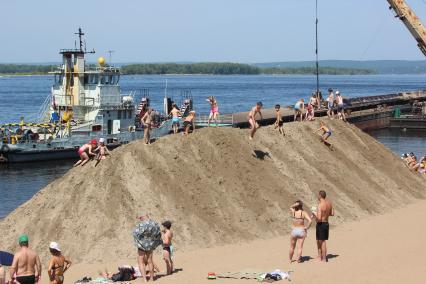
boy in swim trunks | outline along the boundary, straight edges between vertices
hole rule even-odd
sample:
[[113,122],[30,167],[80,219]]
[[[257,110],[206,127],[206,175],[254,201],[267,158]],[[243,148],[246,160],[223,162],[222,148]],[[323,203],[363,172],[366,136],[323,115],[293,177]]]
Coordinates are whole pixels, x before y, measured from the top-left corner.
[[275,106],[276,116],[276,120],[274,128],[275,129],[279,128],[278,129],[280,134],[282,134],[284,137],[285,135],[283,128],[283,123],[282,116],[280,110],[280,105],[278,104],[276,105]]
[[321,137],[321,140],[326,143],[326,142],[328,143],[327,139],[332,135],[332,133],[331,129],[327,127],[323,121],[320,121],[320,128],[315,131],[314,133],[318,132],[319,131],[323,131],[323,133]]
[[174,269],[173,266],[173,262],[172,258],[173,252],[173,248],[172,244],[173,234],[171,227],[172,223],[169,221],[164,221],[162,224],[163,228],[162,232],[163,250],[163,258],[166,264],[167,270],[167,275],[168,275],[172,274]]
[[250,125],[251,130],[249,138],[250,138],[251,141],[254,137],[254,135],[257,130],[260,126],[259,125],[256,121],[256,115],[259,114],[262,121],[263,119],[263,115],[262,117],[261,109],[263,106],[262,102],[257,102],[256,106],[253,107],[250,111],[247,118]]
[[183,123],[184,129],[185,130],[184,134],[187,135],[189,134],[189,130],[191,126],[191,124],[193,129],[192,132],[193,134],[195,131],[195,118],[196,114],[195,111],[190,111],[188,116],[185,119]]
[[178,108],[176,104],[174,104],[172,105],[172,109],[170,113],[170,114],[172,117],[172,126],[174,134],[177,134],[180,124],[180,117],[182,117],[182,114]]

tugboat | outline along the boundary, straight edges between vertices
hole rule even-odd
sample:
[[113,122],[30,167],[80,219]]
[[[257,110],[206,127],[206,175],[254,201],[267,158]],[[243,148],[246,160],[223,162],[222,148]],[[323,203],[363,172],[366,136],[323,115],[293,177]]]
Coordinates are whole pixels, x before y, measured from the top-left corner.
[[[80,28],[77,34],[79,38],[79,48],[59,50],[64,63],[51,73],[55,79],[50,93],[40,109],[38,121],[34,123],[28,123],[22,118],[20,123],[0,125],[0,163],[12,163],[54,160],[78,157],[77,150],[80,146],[94,139],[104,138],[108,147],[112,148],[143,138],[143,127],[139,122],[140,111],[135,107],[134,98],[135,93],[122,94],[119,87],[120,72],[118,68],[107,65],[101,56],[98,60],[98,66],[87,65],[85,61],[85,54],[95,54],[95,50],[87,52],[82,39],[84,34]],[[164,97],[164,111],[166,116],[154,111],[154,123],[151,133],[151,137],[156,138],[169,134],[171,127],[171,121],[166,117],[170,110],[170,98]],[[147,97],[141,99],[146,101]]]

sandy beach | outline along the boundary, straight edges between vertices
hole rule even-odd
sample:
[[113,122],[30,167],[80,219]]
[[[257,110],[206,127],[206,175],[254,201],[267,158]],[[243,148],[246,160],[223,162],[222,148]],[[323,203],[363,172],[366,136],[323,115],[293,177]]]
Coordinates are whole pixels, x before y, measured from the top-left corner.
[[[240,280],[228,279],[206,280],[207,272],[213,272],[217,273],[247,271],[267,272],[278,268],[285,271],[292,271],[292,283],[375,283],[424,283],[426,272],[424,268],[424,260],[426,256],[423,237],[426,233],[425,221],[426,217],[426,200],[421,200],[402,208],[397,209],[387,214],[370,217],[363,220],[340,225],[331,229],[331,238],[329,242],[329,254],[333,256],[326,265],[315,260],[316,255],[314,229],[310,230],[304,249],[304,257],[309,260],[301,264],[294,263],[289,265],[287,261],[288,245],[288,234],[278,238],[255,241],[175,254],[176,268],[183,269],[171,276],[161,277],[156,282],[161,283],[252,283],[256,280]],[[107,261],[103,263],[89,264],[77,264],[66,274],[66,279],[74,281],[84,276],[96,276],[97,272],[107,269],[113,272],[118,264],[134,264],[136,258],[114,262]],[[164,263],[157,254],[155,260],[164,270]],[[142,282],[139,278],[135,283]]]

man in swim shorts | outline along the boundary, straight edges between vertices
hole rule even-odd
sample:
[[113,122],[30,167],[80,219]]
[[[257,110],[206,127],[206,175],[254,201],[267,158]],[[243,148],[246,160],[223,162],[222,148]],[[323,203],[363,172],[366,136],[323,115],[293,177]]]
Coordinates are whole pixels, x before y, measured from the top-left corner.
[[280,105],[278,104],[275,105],[276,117],[276,121],[274,125],[274,129],[276,129],[278,128],[280,135],[281,133],[284,137],[285,135],[283,127],[283,122],[282,115],[280,109]]
[[247,118],[250,125],[251,130],[249,138],[250,138],[251,141],[254,137],[254,135],[257,130],[260,126],[259,125],[256,121],[256,115],[259,114],[262,121],[263,119],[263,115],[262,117],[261,109],[263,106],[262,102],[257,102],[256,106],[253,107],[250,111]]
[[29,240],[27,235],[20,235],[19,240],[20,249],[14,256],[12,265],[10,268],[10,277],[13,281],[16,272],[16,281],[22,284],[34,284],[38,282],[41,275],[41,264],[39,256],[35,252],[29,248]]
[[169,221],[164,221],[162,224],[163,228],[162,232],[163,250],[163,258],[166,264],[167,271],[167,275],[168,275],[172,274],[174,269],[173,266],[173,262],[172,258],[173,252],[173,248],[172,244],[173,234],[171,227],[172,223]]
[[328,94],[329,92],[327,99],[327,114],[329,118],[333,119],[334,115],[334,110],[333,112],[334,104],[334,94],[332,88],[328,89]]
[[323,133],[321,137],[321,140],[324,142],[328,142],[327,140],[332,134],[332,133],[331,129],[327,127],[323,121],[320,121],[320,128],[315,131],[314,133],[318,132],[319,131],[323,131]]
[[180,117],[182,117],[182,114],[175,103],[174,105],[173,103],[172,107],[172,111],[171,109],[170,115],[172,116],[172,126],[174,134],[178,133],[178,131],[180,124]]
[[329,238],[329,225],[328,220],[330,216],[334,216],[334,210],[330,201],[326,197],[326,192],[322,189],[318,194],[318,199],[319,203],[317,207],[317,212],[313,212],[312,217],[317,221],[316,228],[316,235],[318,254],[318,259],[323,262],[327,262],[327,249],[326,242]]

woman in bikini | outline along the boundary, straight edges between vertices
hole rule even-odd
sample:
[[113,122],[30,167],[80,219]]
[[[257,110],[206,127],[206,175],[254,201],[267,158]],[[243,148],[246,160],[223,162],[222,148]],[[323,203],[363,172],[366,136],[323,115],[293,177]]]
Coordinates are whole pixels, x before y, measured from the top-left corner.
[[97,144],[97,140],[96,139],[92,139],[90,143],[87,143],[83,145],[78,149],[78,153],[80,157],[80,160],[75,163],[74,166],[74,167],[80,165],[82,166],[88,162],[90,156],[96,156],[96,154],[92,151],[96,148]]
[[[296,244],[298,245],[297,258],[297,262],[302,262],[301,258],[304,241],[307,235],[307,231],[311,225],[312,221],[309,215],[303,209],[303,205],[302,201],[298,200],[297,202],[290,207],[291,213],[291,217],[293,220],[292,224],[292,228],[290,241],[290,245],[289,258],[291,264],[293,261],[293,257]],[[305,226],[305,218],[309,222]]]
[[211,107],[209,116],[208,121],[208,128],[210,125],[210,123],[212,119],[215,121],[216,126],[218,126],[218,122],[217,124],[219,114],[218,110],[218,106],[217,101],[214,96],[209,96],[207,100],[210,103]]
[[48,273],[50,281],[51,284],[63,284],[64,282],[64,275],[65,271],[67,271],[71,265],[71,261],[62,255],[61,251],[58,244],[55,242],[51,242],[49,248],[50,252],[52,255],[52,257],[49,263],[48,269]]

